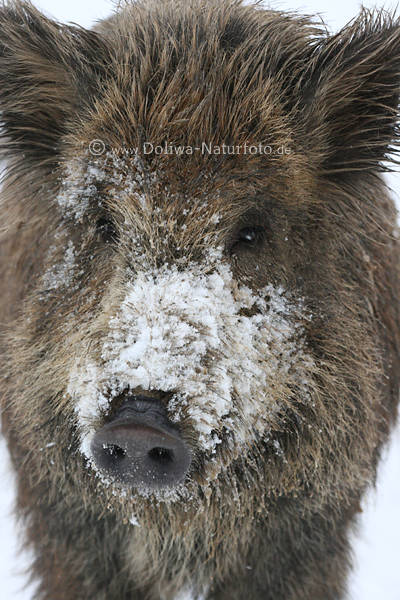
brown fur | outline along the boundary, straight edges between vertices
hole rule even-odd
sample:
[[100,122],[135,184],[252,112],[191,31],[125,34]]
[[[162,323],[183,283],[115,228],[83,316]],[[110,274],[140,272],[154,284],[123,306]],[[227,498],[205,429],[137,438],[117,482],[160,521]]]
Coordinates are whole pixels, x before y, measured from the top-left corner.
[[[2,201],[1,321],[4,326],[2,397],[3,425],[19,481],[18,509],[26,520],[27,540],[35,549],[33,572],[41,581],[37,597],[43,600],[101,600],[172,599],[184,585],[193,585],[195,597],[207,586],[206,600],[337,600],[344,597],[349,560],[348,535],[365,488],[373,481],[380,450],[395,419],[400,375],[399,244],[394,234],[396,213],[378,171],[397,142],[396,124],[400,70],[400,25],[390,15],[365,12],[338,34],[331,37],[306,18],[225,1],[152,1],[128,5],[92,32],[48,20],[28,3],[8,2],[0,6],[0,103],[3,125],[3,150],[8,162]],[[310,317],[305,323],[307,348],[314,360],[310,402],[305,402],[283,381],[273,382],[280,409],[271,421],[269,438],[255,439],[243,450],[225,440],[213,461],[199,449],[190,419],[182,419],[182,433],[195,455],[187,486],[191,494],[172,503],[129,496],[122,501],[97,479],[78,450],[79,434],[73,407],[66,390],[73,360],[81,353],[95,353],[123,296],[125,270],[140,271],[140,258],[132,241],[133,231],[148,262],[200,260],[206,248],[223,244],[237,284],[256,290],[272,282],[303,298]],[[98,188],[98,199],[81,219],[66,218],[54,201],[67,163],[77,157],[88,161],[87,147],[92,139],[104,139],[107,148],[140,146],[145,140],[187,145],[251,142],[290,147],[290,153],[281,155],[147,157],[142,168],[161,172],[159,180],[143,188],[156,212],[146,217],[134,197],[118,202],[109,197],[107,183]],[[78,264],[69,288],[44,289],[42,274],[61,259],[69,239],[75,243]],[[268,236],[257,250],[239,247],[228,253],[240,228],[262,223]],[[114,240],[105,239],[99,223],[112,222]],[[125,155],[122,170],[134,172],[136,162]],[[183,212],[185,195],[193,199],[186,216]],[[133,511],[142,526],[128,525]],[[95,160],[110,174],[102,157]]]

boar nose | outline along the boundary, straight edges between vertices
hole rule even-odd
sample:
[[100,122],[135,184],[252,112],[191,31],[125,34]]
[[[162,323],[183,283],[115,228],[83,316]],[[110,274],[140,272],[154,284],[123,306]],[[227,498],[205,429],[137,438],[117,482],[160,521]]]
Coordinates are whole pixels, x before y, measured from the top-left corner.
[[191,462],[191,455],[189,449],[182,438],[177,427],[168,419],[165,409],[159,400],[147,397],[135,396],[125,401],[112,420],[102,427],[94,436],[91,445],[92,454],[97,468],[109,478],[117,481],[127,486],[151,489],[159,489],[177,486],[185,477]]

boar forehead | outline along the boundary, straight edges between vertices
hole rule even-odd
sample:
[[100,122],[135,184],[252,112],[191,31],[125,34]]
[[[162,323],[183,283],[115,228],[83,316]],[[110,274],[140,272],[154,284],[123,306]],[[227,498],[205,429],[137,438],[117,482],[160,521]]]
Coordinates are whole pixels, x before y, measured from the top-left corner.
[[93,158],[87,151],[81,158],[68,160],[63,166],[60,189],[56,201],[64,217],[83,223],[85,216],[97,213],[96,209],[105,209],[121,223],[132,218],[137,226],[148,220],[159,221],[161,214],[166,221],[171,218],[181,222],[191,221],[204,231],[209,222],[203,218],[208,217],[213,224],[239,221],[248,212],[258,219],[264,211],[277,203],[288,210],[307,206],[312,198],[313,190],[304,159],[302,168],[297,164],[295,169],[283,158],[278,161],[270,160],[264,156],[246,156],[240,155],[219,161],[209,160],[193,161],[185,158],[177,159],[164,156],[158,160],[147,160],[139,155],[130,157],[124,147],[120,147],[122,157],[116,151],[109,151],[103,157]]

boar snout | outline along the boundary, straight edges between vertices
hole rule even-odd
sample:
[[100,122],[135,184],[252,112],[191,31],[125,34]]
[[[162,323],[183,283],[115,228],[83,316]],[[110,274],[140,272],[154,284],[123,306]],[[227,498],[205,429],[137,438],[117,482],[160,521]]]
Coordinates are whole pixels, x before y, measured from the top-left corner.
[[126,401],[114,416],[112,420],[105,425],[94,435],[91,445],[92,454],[97,468],[108,477],[128,486],[150,489],[157,489],[176,486],[184,479],[191,462],[191,453],[181,436],[177,427],[168,419],[165,409],[159,400],[137,396]]

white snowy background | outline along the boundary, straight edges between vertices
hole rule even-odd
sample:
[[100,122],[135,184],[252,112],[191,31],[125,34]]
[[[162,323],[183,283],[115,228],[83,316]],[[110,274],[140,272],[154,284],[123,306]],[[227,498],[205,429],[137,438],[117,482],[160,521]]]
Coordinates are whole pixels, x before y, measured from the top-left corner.
[[[381,464],[376,489],[372,490],[364,502],[358,535],[354,537],[355,568],[351,578],[348,600],[400,600],[400,427],[398,427],[390,445],[386,450]],[[19,538],[18,529],[12,517],[14,482],[4,441],[0,439],[0,600],[32,600],[34,592],[34,585],[26,586],[26,578],[23,573],[24,569],[29,562],[29,556],[19,551]],[[45,12],[61,21],[70,21],[88,27],[98,19],[106,17],[113,9],[113,3],[109,0],[68,0],[38,0],[35,4]],[[294,0],[269,3],[272,8],[286,10],[294,10],[306,14],[319,14],[331,30],[336,31],[357,14],[361,5],[353,0],[336,0],[333,6],[329,0],[309,0],[302,2]],[[387,176],[400,210],[400,173]],[[395,2],[377,5],[391,10],[396,6]],[[366,1],[363,6],[374,7],[377,3]]]

